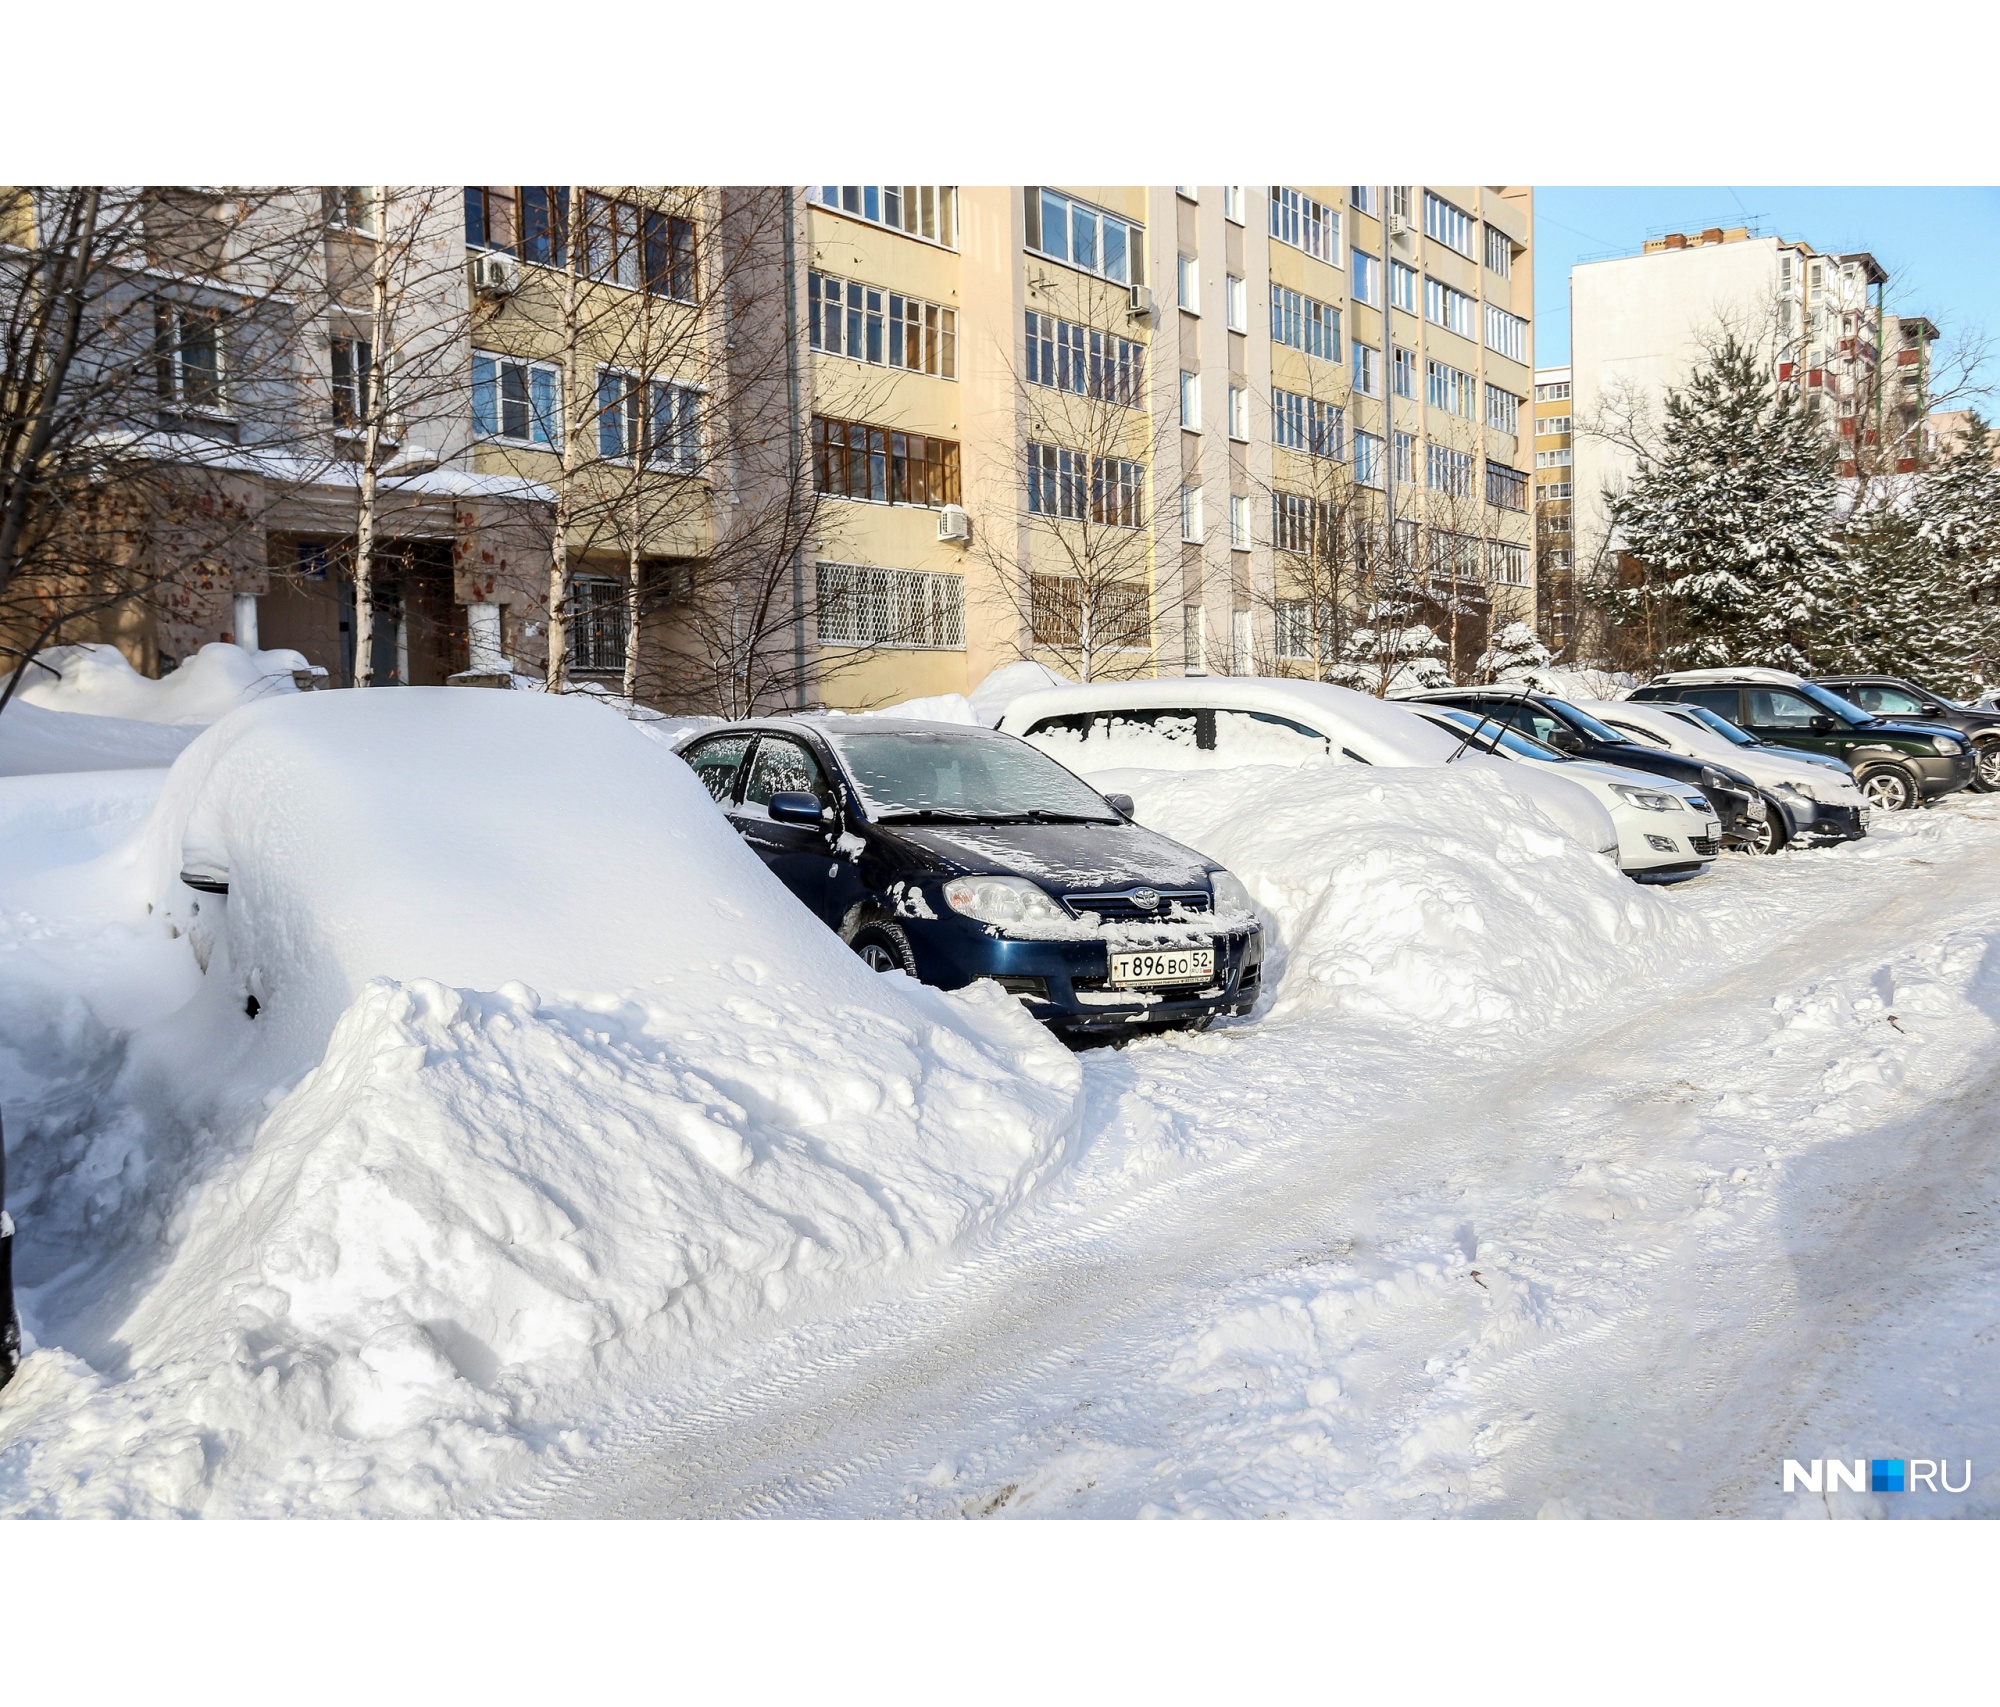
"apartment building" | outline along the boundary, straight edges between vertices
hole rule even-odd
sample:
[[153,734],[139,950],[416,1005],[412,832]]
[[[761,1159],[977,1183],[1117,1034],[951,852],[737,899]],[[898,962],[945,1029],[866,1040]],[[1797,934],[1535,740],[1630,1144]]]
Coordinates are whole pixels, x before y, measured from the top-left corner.
[[1578,619],[1573,524],[1574,502],[1574,452],[1572,370],[1566,366],[1536,369],[1534,376],[1533,407],[1534,503],[1538,637],[1559,657],[1564,656],[1575,636]]
[[821,528],[814,542],[815,698],[842,707],[969,689],[994,667],[1032,657],[1073,675],[1300,670],[1308,655],[1290,571],[1318,530],[1378,528],[1393,502],[1400,548],[1419,571],[1435,624],[1475,656],[1489,621],[1535,610],[1527,415],[1532,372],[1531,191],[1474,186],[809,186],[804,197],[812,446]]
[[[1650,239],[1637,255],[1578,265],[1571,274],[1573,400],[1578,418],[1605,426],[1631,420],[1656,423],[1666,391],[1683,382],[1709,345],[1729,331],[1766,353],[1776,385],[1794,388],[1826,422],[1839,447],[1839,473],[1849,479],[1913,471],[1921,458],[1930,346],[1938,330],[1924,318],[1890,315],[1885,306],[1888,273],[1872,255],[1823,253],[1808,244],[1731,227]],[[1614,433],[1591,432],[1575,442],[1576,547],[1587,555],[1599,549],[1609,533],[1605,493],[1620,490],[1633,472],[1633,458]]]

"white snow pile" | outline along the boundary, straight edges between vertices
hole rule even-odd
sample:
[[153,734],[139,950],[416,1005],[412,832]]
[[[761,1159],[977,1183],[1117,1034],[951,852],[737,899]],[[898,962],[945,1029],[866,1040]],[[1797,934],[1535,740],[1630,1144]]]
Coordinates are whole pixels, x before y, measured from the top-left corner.
[[1025,694],[1077,685],[1058,672],[1039,662],[1024,660],[992,670],[970,694],[969,703],[977,720],[989,726],[997,725],[1011,702]]
[[1241,877],[1271,926],[1268,1019],[1344,1019],[1387,1024],[1412,1041],[1425,1034],[1451,1033],[1454,1048],[1504,1049],[1615,988],[1660,973],[1702,951],[1708,939],[1701,917],[1623,877],[1610,862],[1563,834],[1495,773],[1335,766],[1254,766],[1227,772],[1101,771],[1090,778],[1096,786],[1133,795],[1139,821],[1216,859]]
[[[56,903],[110,919],[81,955],[0,953],[0,1011],[35,1019],[0,1057],[26,1324],[37,1346],[0,1402],[0,1511],[40,1513],[448,1512],[584,1441],[671,1366],[784,1313],[823,1308],[997,1215],[1058,1163],[1077,1121],[1081,1078],[1075,1060],[991,984],[953,995],[871,972],[785,892],[723,820],[685,766],[630,724],[563,697],[408,688],[394,693],[284,696],[236,712],[183,755],[139,833],[95,862],[6,886],[0,920],[23,940],[61,932]],[[182,873],[228,883],[227,898],[185,886]]]
[[50,711],[17,695],[0,714],[0,777],[168,766],[201,733],[198,727],[179,727],[138,720]]
[[209,643],[175,669],[157,680],[138,673],[114,645],[82,644],[44,649],[30,662],[16,698],[48,710],[171,725],[209,725],[240,705],[267,697],[299,692],[292,673],[310,668],[302,654],[288,649],[255,651],[224,642]]

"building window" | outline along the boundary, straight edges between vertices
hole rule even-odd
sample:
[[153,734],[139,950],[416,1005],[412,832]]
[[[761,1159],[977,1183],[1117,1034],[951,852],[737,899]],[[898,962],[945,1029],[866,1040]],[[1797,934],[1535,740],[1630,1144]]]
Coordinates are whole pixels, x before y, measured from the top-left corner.
[[1470,497],[1473,490],[1473,459],[1471,454],[1433,443],[1427,446],[1427,486],[1450,497]]
[[1230,438],[1247,443],[1250,436],[1249,427],[1249,396],[1246,388],[1232,385],[1228,389],[1228,430]]
[[[1539,519],[1539,532],[1546,534],[1569,534],[1572,530],[1572,516],[1566,512],[1546,512]],[[1545,494],[1551,489],[1544,488]]]
[[1200,314],[1199,262],[1197,257],[1182,253],[1177,256],[1177,304],[1184,312]]
[[1374,217],[1379,211],[1376,187],[1371,186],[1351,186],[1348,191],[1350,206],[1354,211]]
[[584,201],[584,270],[595,279],[681,301],[693,301],[696,289],[693,221],[678,216],[586,191]]
[[1518,434],[1519,415],[1523,400],[1517,395],[1489,383],[1485,389],[1487,426],[1511,435]]
[[1488,543],[1489,576],[1494,583],[1515,586],[1527,585],[1529,552],[1527,546],[1495,540]]
[[1490,505],[1514,511],[1526,511],[1528,479],[1526,474],[1507,465],[1489,460],[1486,466],[1486,500]]
[[1485,312],[1486,348],[1523,364],[1528,360],[1528,320],[1488,303]]
[[1413,314],[1417,313],[1417,274],[1414,269],[1392,259],[1391,266],[1391,296],[1393,306]]
[[1226,321],[1228,330],[1245,334],[1248,330],[1247,287],[1245,279],[1232,275],[1225,275]]
[[1203,490],[1199,485],[1187,484],[1180,488],[1180,539],[1188,543],[1202,543],[1204,539],[1203,504]]
[[1434,527],[1429,530],[1425,545],[1426,568],[1433,574],[1454,579],[1477,580],[1480,571],[1481,543],[1479,537],[1441,528]]
[[1392,365],[1392,386],[1396,395],[1413,401],[1417,395],[1416,376],[1418,359],[1415,351],[1400,347],[1394,350]]
[[1200,377],[1198,373],[1182,371],[1180,375],[1179,398],[1179,425],[1184,431],[1201,432]]
[[222,330],[223,317],[221,308],[175,303],[155,302],[155,358],[157,386],[162,399],[169,407],[194,413],[220,416],[226,412],[227,402]]
[[908,649],[957,650],[964,647],[963,580],[960,575],[821,562],[816,567],[818,637],[820,644]]
[[815,271],[809,274],[809,342],[812,349],[866,363],[955,379],[956,310]]
[[336,186],[322,189],[322,213],[324,223],[330,227],[373,236],[376,231],[376,210],[374,193],[370,187]]
[[528,361],[475,351],[472,358],[474,431],[477,436],[553,450],[561,449],[561,370],[553,363]]
[[1410,433],[1398,431],[1393,434],[1393,458],[1395,479],[1402,485],[1414,485],[1414,462],[1415,440]]
[[1569,481],[1551,481],[1541,484],[1537,489],[1538,500],[1545,502],[1565,502],[1571,500],[1573,495],[1573,483]]
[[[1148,590],[1143,584],[1106,583],[1095,588],[1090,599],[1092,643],[1095,649],[1149,650],[1152,642]],[[1081,577],[1034,574],[1031,578],[1031,637],[1038,646],[1073,647],[1081,643],[1085,600]]]
[[1424,281],[1425,297],[1425,315],[1431,322],[1470,339],[1477,336],[1475,319],[1476,303],[1474,298],[1427,276]]
[[1272,186],[1270,190],[1271,237],[1338,267],[1341,247],[1339,211],[1289,188]]
[[365,424],[372,359],[372,347],[368,339],[335,337],[330,342],[333,424],[338,430],[360,431]]
[[1352,347],[1354,387],[1357,392],[1372,397],[1381,395],[1381,363],[1379,350],[1357,342]]
[[1275,389],[1272,394],[1273,444],[1317,457],[1338,460],[1344,456],[1344,412],[1337,406],[1298,394]]
[[464,188],[464,222],[467,247],[506,252],[538,265],[561,267],[566,264],[569,189],[559,186],[474,186]]
[[1351,255],[1352,294],[1355,302],[1376,307],[1381,307],[1380,288],[1381,263],[1378,258],[1356,248]]
[[1427,362],[1427,401],[1429,405],[1468,419],[1474,419],[1476,412],[1477,381],[1473,375],[1436,360]]
[[1379,436],[1357,431],[1354,440],[1353,477],[1357,484],[1379,489],[1383,486],[1382,440]]
[[1569,415],[1543,417],[1535,421],[1535,430],[1538,435],[1557,436],[1568,436],[1572,433],[1573,418]]
[[1028,382],[1133,408],[1143,407],[1145,346],[1129,339],[1031,310],[1026,313],[1026,371]]
[[1301,494],[1274,492],[1272,496],[1272,542],[1275,549],[1298,555],[1317,554],[1326,559],[1333,557],[1339,548],[1341,538],[1336,507]]
[[1028,187],[1025,193],[1027,249],[1049,258],[1122,284],[1144,280],[1143,227],[1044,187]]
[[932,508],[961,502],[959,444],[941,438],[815,415],[812,421],[815,489],[825,495],[851,500]]
[[625,584],[608,578],[578,575],[571,583],[568,636],[568,662],[573,671],[588,674],[622,672],[627,647],[628,613]]
[[1488,223],[1485,228],[1485,264],[1487,269],[1504,278],[1510,277],[1514,246],[1511,238],[1503,231]]
[[1473,235],[1473,221],[1468,214],[1427,189],[1424,195],[1424,223],[1426,234],[1468,258],[1474,257]]
[[692,470],[699,463],[699,393],[691,387],[671,383],[642,381],[639,377],[613,369],[600,369],[597,385],[598,453],[607,459],[624,460],[635,457],[648,464],[684,471]]
[[1559,449],[1536,451],[1536,468],[1572,467],[1573,455],[1571,448],[1566,447]]
[[1412,188],[1408,186],[1394,186],[1389,189],[1390,215],[1408,221],[1411,216],[1411,200]]
[[1536,402],[1563,401],[1571,399],[1571,382],[1553,382],[1545,384],[1537,384],[1534,393]]
[[1223,209],[1225,219],[1242,226],[1246,221],[1245,203],[1245,192],[1243,186],[1223,186]]
[[1271,299],[1272,338],[1276,342],[1331,361],[1340,361],[1340,312],[1337,308],[1283,287],[1273,287]]
[[808,186],[807,201],[949,248],[956,247],[956,186]]
[[1232,494],[1229,500],[1230,544],[1232,550],[1247,551],[1251,549],[1250,520],[1250,500],[1246,495]]
[[1090,521],[1105,525],[1137,528],[1143,522],[1143,465],[1128,460],[1108,458],[1091,459],[1082,452],[1045,444],[1030,443],[1027,447],[1029,512],[1055,519]]

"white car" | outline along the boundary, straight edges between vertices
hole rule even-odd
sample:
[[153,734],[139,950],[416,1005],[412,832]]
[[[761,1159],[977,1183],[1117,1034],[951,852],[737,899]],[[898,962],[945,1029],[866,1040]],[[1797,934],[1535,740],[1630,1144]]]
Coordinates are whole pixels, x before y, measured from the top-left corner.
[[1751,779],[1763,793],[1768,807],[1759,851],[1775,852],[1791,841],[1824,844],[1857,839],[1866,834],[1869,808],[1847,765],[1838,759],[1764,743],[1706,707],[1671,701],[1585,702],[1580,707],[1633,740],[1707,762],[1725,764]]
[[1285,678],[1200,677],[1098,683],[1027,693],[1009,703],[997,726],[1026,740],[1082,773],[1125,767],[1189,770],[1255,765],[1354,764],[1391,767],[1432,767],[1454,762],[1500,773],[1511,787],[1576,842],[1617,861],[1621,842],[1615,824],[1596,793],[1560,775],[1514,765],[1480,751],[1400,705],[1331,684]]
[[1462,708],[1424,705],[1418,713],[1482,749],[1529,767],[1560,766],[1562,777],[1593,792],[1609,812],[1618,834],[1617,863],[1626,874],[1641,882],[1674,882],[1698,875],[1719,855],[1721,824],[1701,792],[1650,774],[1599,761],[1573,758],[1496,720]]

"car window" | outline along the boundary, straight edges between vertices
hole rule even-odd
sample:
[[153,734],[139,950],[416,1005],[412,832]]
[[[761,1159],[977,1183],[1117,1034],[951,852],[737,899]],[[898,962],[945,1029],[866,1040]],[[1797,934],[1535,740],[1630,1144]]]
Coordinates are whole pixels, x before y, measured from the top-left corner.
[[1638,725],[1624,722],[1611,722],[1609,726],[1626,739],[1651,747],[1670,750],[1670,743],[1663,737],[1651,730]]
[[733,793],[735,778],[750,740],[748,735],[729,735],[698,743],[682,756],[717,802],[728,803]]
[[1925,703],[1913,694],[1901,689],[1883,686],[1861,685],[1841,695],[1865,711],[1878,715],[1918,713],[1926,709]]
[[1682,689],[1679,695],[1681,703],[1702,707],[1729,721],[1740,721],[1742,714],[1739,689],[1733,687]]
[[1568,727],[1564,722],[1542,708],[1527,702],[1501,701],[1484,703],[1478,709],[1488,711],[1496,718],[1535,740],[1546,744],[1554,731]]
[[1328,739],[1312,728],[1288,718],[1261,712],[1217,709],[1214,713],[1215,749],[1228,763],[1290,763],[1327,757],[1330,747]]
[[1323,734],[1298,721],[1273,714],[1226,708],[1153,706],[1056,715],[1039,719],[1028,728],[1025,738],[1054,756],[1085,768],[1119,765],[1202,768],[1217,764],[1293,763],[1329,757],[1331,744]]
[[1815,719],[1827,714],[1802,695],[1782,689],[1751,688],[1748,692],[1750,722],[1752,726],[1797,731],[1808,731]]
[[791,738],[766,734],[760,738],[744,794],[744,805],[767,809],[773,795],[779,792],[799,792],[813,794],[824,806],[832,803],[832,797],[820,765],[802,744]]
[[1669,704],[1663,707],[1671,713],[1710,731],[1737,746],[1754,746],[1759,744],[1754,736],[1750,735],[1731,719],[1735,712],[1726,717],[1705,705],[1685,704]]

